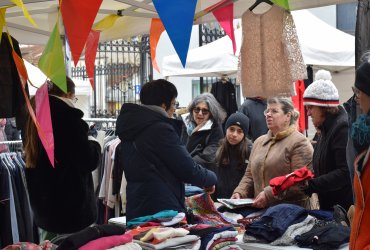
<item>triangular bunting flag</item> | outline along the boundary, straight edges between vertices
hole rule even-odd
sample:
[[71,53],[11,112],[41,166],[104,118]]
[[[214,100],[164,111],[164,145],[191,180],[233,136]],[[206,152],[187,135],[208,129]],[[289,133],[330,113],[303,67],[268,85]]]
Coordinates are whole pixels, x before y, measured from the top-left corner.
[[59,24],[58,20],[50,36],[47,44],[39,60],[38,65],[41,71],[49,78],[62,90],[67,94],[66,75],[66,71],[64,62],[64,58],[61,40],[60,41]]
[[[25,87],[27,82],[28,76],[26,68],[23,59],[15,52],[14,48],[13,48],[12,53],[13,59],[17,69],[19,78],[20,78],[20,82],[23,95],[25,99],[26,105],[29,112],[30,116],[33,121],[40,136],[45,138],[46,137],[38,122],[36,118],[36,116],[30,102],[28,95],[25,90]],[[13,47],[10,36],[8,32],[8,37],[12,47]]]
[[99,42],[100,32],[95,31],[91,30],[86,43],[85,54],[85,62],[87,74],[89,78],[91,86],[94,90],[94,77],[95,61],[97,49]]
[[38,27],[37,25],[29,13],[22,0],[10,0],[15,4],[22,9],[24,15],[33,26]]
[[0,43],[1,41],[2,35],[4,24],[5,26],[5,18],[6,8],[0,8]]
[[162,0],[153,0],[154,5],[163,24],[176,51],[184,68],[185,67],[187,55],[189,47],[194,15],[195,10],[196,6],[197,0],[178,0],[174,1]]
[[108,29],[112,27],[116,21],[120,16],[111,14],[105,17],[101,20],[95,24],[94,23],[93,30],[98,31],[103,31]]
[[163,25],[160,19],[156,18],[153,18],[151,22],[150,35],[150,45],[151,59],[153,67],[154,68],[159,72],[160,72],[156,59],[156,50],[159,40],[160,37],[164,30],[165,30]]
[[272,0],[273,3],[280,6],[281,7],[285,9],[290,10],[289,3],[289,1],[287,0]]
[[213,13],[215,17],[218,21],[221,26],[224,30],[227,35],[229,36],[232,41],[233,48],[233,52],[235,55],[236,49],[236,43],[235,38],[233,25],[234,13],[234,5],[235,4],[231,3],[218,9],[213,11]]
[[61,10],[64,24],[69,43],[71,50],[73,60],[75,65],[77,64],[86,42],[94,21],[100,6],[103,0],[63,0],[61,4]]
[[39,137],[46,152],[52,166],[54,167],[54,143],[53,130],[51,118],[49,99],[47,82],[45,83],[37,90],[35,97],[36,111],[36,118],[39,123],[42,133],[41,135],[39,131]]

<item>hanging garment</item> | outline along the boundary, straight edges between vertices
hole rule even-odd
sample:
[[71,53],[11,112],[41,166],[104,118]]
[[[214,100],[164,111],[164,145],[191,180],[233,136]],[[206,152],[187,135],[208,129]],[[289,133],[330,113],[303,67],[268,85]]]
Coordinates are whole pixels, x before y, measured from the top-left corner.
[[240,53],[239,76],[243,90],[243,95],[247,97],[254,97],[258,96],[269,97],[279,95],[291,96],[293,89],[293,82],[307,78],[306,66],[303,61],[295,26],[292,16],[289,12],[275,5],[273,5],[269,11],[259,15],[248,10],[242,15],[243,39]]
[[295,87],[297,95],[293,96],[292,97],[292,101],[295,108],[295,109],[299,111],[300,115],[298,121],[298,129],[302,134],[303,132],[303,131],[307,129],[306,117],[304,104],[303,103],[303,96],[305,89],[305,84],[303,80],[297,80],[295,83]]
[[[9,41],[7,33],[2,33],[2,37],[0,45],[0,117],[16,117],[16,122],[18,130],[24,127],[26,121],[26,117],[25,100],[22,92],[21,85],[17,69],[14,62],[12,55],[12,48]],[[19,47],[18,41],[11,37],[15,52],[21,57],[21,53]],[[26,92],[29,97],[28,87],[26,84]]]
[[236,93],[235,88],[232,82],[228,81],[219,81],[212,84],[211,92],[216,99],[221,105],[227,113],[227,117],[236,112],[238,108],[237,106],[236,97]]

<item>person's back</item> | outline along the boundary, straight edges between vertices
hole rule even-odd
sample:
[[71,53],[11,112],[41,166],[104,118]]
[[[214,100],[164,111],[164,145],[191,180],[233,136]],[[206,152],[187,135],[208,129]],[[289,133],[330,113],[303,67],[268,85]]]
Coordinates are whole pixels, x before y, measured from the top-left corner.
[[249,119],[250,123],[249,130],[248,135],[247,133],[248,138],[254,141],[259,137],[262,135],[266,134],[268,130],[265,118],[264,113],[263,113],[267,106],[266,101],[264,98],[245,98],[245,100],[241,106],[240,105],[239,111],[246,115]]
[[[27,183],[31,205],[33,212],[36,225],[49,232],[56,234],[71,233],[76,232],[90,225],[95,222],[97,214],[91,172],[98,166],[100,155],[100,145],[95,141],[88,140],[88,124],[82,120],[83,114],[81,110],[74,108],[72,103],[67,96],[62,96],[52,95],[52,90],[49,94],[49,99],[54,139],[55,169],[51,164],[46,152],[39,138],[35,127],[31,118],[28,119],[26,129],[26,138],[25,153],[27,166],[25,170]],[[57,88],[54,84],[53,88]]]
[[184,182],[193,184],[202,187],[209,187],[216,184],[217,179],[214,173],[203,168],[195,163],[180,140],[179,135],[181,128],[181,121],[169,118],[173,112],[172,106],[177,95],[177,91],[173,84],[163,80],[155,80],[144,85],[140,94],[141,102],[145,105],[123,104],[117,122],[117,134],[121,140],[121,157],[124,171],[127,182],[126,192],[127,196],[126,219],[130,220],[134,218],[153,214],[163,210],[185,211],[184,200]]

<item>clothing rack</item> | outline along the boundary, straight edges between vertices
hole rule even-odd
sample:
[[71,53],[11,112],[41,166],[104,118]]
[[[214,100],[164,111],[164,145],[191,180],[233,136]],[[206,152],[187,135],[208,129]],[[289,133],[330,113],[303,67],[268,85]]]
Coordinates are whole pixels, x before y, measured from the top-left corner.
[[4,144],[8,146],[9,152],[17,152],[22,151],[22,149],[23,145],[22,140],[17,140],[13,141],[0,141],[0,145],[4,145]]
[[84,118],[84,122],[85,120],[89,125],[90,126],[94,124],[95,124],[95,128],[98,130],[108,131],[109,130],[115,130],[116,126],[116,119],[112,118]]

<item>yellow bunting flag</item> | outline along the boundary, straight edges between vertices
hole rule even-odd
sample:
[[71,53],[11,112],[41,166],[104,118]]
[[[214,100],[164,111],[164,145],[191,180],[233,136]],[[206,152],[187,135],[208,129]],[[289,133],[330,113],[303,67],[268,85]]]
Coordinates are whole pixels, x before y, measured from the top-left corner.
[[38,65],[42,72],[49,78],[62,90],[67,94],[66,76],[63,51],[62,46],[59,30],[59,23],[58,20],[50,36],[47,44],[45,48],[39,61]]
[[92,29],[96,31],[103,31],[108,29],[112,27],[116,21],[120,16],[111,14],[105,17],[101,20],[95,24],[94,24]]
[[3,28],[5,24],[5,16],[6,8],[0,8],[0,41],[1,43],[2,34],[1,36],[3,29]]
[[38,27],[37,25],[29,13],[22,0],[11,0],[12,2],[22,9],[24,15],[33,26]]

